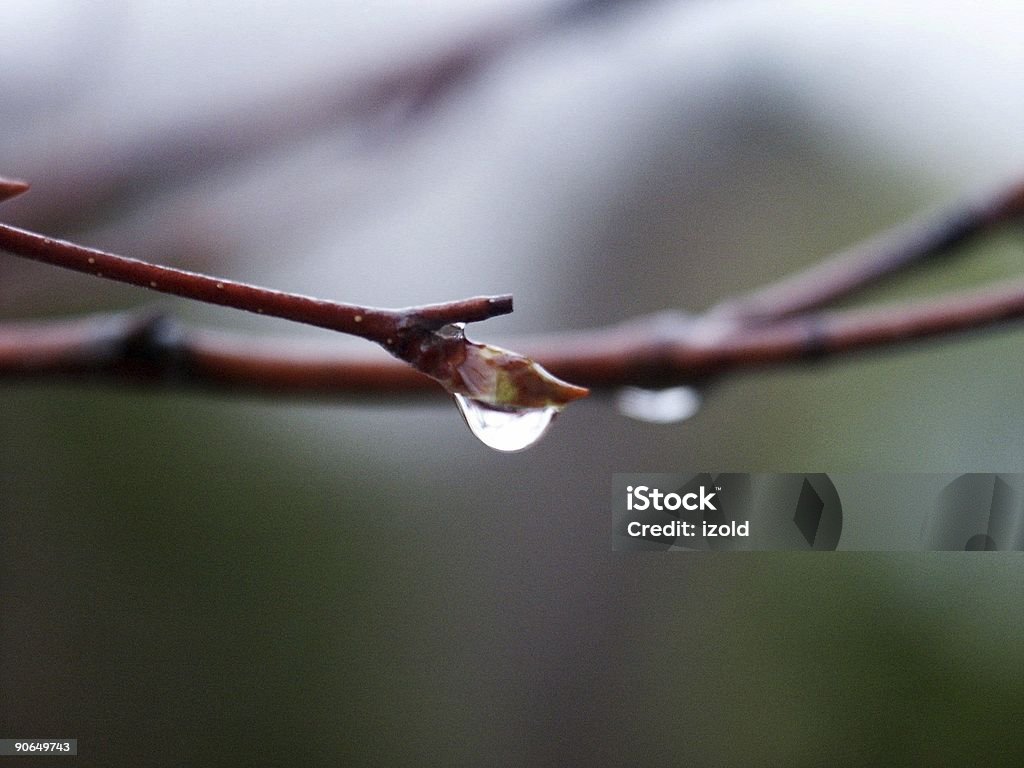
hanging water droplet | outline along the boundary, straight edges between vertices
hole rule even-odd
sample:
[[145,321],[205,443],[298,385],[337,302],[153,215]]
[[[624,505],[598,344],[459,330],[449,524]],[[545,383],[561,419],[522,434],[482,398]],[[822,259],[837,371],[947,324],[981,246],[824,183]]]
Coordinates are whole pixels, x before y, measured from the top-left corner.
[[619,412],[630,418],[653,423],[666,424],[682,422],[696,414],[702,403],[701,394],[695,389],[686,385],[658,390],[652,390],[635,387],[625,387],[617,393],[617,405]]
[[542,408],[520,408],[496,406],[472,399],[460,394],[454,394],[455,401],[472,433],[487,446],[498,451],[511,452],[523,450],[535,444],[545,433],[560,409],[550,406]]

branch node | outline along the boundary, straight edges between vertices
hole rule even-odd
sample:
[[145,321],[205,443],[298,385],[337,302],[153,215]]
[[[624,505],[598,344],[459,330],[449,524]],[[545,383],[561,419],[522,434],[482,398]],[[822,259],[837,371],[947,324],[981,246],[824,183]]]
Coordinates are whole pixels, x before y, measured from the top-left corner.
[[151,313],[129,317],[128,323],[118,341],[116,351],[111,354],[117,362],[132,371],[160,381],[175,381],[188,376],[185,329],[178,320],[164,313]]

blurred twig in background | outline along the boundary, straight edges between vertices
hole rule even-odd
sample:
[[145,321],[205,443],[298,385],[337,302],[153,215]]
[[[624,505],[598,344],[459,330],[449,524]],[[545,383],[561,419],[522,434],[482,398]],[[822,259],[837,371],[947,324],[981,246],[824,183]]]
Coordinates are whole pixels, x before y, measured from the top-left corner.
[[[412,123],[499,56],[527,40],[584,20],[591,14],[645,0],[574,0],[521,19],[502,18],[482,25],[449,44],[394,63],[381,72],[354,79],[349,72],[331,73],[247,104],[190,116],[177,124],[127,139],[91,132],[86,125],[69,141],[47,148],[40,156],[18,157],[15,171],[23,177],[54,182],[37,185],[36,193],[19,216],[23,225],[44,229],[58,221],[64,229],[92,221],[109,211],[138,205],[153,194],[224,167],[249,161],[258,154],[354,123],[372,122],[374,142],[382,142]],[[385,121],[391,130],[380,130]]]

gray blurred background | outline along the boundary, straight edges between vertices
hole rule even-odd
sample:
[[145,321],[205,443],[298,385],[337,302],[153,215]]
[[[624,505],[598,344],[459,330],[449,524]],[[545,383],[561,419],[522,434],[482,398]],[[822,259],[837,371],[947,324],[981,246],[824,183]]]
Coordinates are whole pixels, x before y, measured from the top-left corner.
[[[737,377],[716,385],[692,420],[666,427],[626,420],[604,396],[571,406],[540,445],[519,455],[495,454],[473,440],[448,400],[307,403],[49,384],[5,385],[0,394],[0,737],[78,737],[78,765],[708,765],[1019,764],[1024,752],[1017,716],[1024,704],[1020,558],[1016,554],[627,554],[610,552],[610,475],[628,471],[1021,472],[1024,429],[1020,397],[1024,335],[1013,329],[880,355]],[[33,192],[4,206],[2,220],[152,260],[342,301],[399,306],[487,293],[515,293],[516,313],[473,328],[482,341],[610,324],[660,309],[701,310],[961,194],[1000,185],[1024,171],[1024,6],[1011,0],[964,3],[663,2],[335,1],[220,3],[93,0],[5,0],[0,15],[0,173],[31,180]],[[58,317],[118,308],[162,308],[193,324],[312,339],[324,332],[175,300],[0,255],[0,318]],[[986,237],[969,255],[867,297],[886,301],[974,285],[1019,273],[1023,239],[1018,229]]]

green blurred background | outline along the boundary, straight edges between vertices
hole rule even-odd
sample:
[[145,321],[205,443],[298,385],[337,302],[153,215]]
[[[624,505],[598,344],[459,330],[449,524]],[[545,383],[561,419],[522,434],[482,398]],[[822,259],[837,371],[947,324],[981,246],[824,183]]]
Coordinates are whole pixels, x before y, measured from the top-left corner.
[[[55,384],[4,384],[0,396],[0,737],[78,737],[80,765],[1008,765],[1024,757],[1017,721],[1024,700],[1020,557],[1017,553],[629,555],[609,551],[611,473],[628,471],[1023,472],[1024,412],[1019,408],[1024,337],[1014,328],[885,354],[736,377],[716,385],[693,420],[665,427],[626,420],[603,394],[568,409],[542,443],[523,454],[497,455],[475,442],[444,398],[415,402],[306,403]],[[1000,182],[1022,167],[1024,55],[1015,52],[1013,5],[873,7],[836,15],[807,3],[649,4],[603,12],[525,38],[412,118],[381,115],[208,174],[192,171],[87,219],[43,217],[48,233],[286,289],[393,306],[512,289],[518,313],[474,328],[478,338],[603,325],[664,308],[695,310],[774,278],[960,193]],[[102,41],[134,41],[68,86],[74,60],[50,53],[55,74],[8,75],[3,173],[30,177],[42,192],[70,182],[59,141],[77,141],[82,123],[101,144],[171,126],[187,137],[191,112],[139,119],[115,94],[209,111],[237,83],[262,96],[252,68],[266,65],[287,83],[333,60],[330,40],[297,51],[324,24],[346,43],[368,36],[363,58],[340,46],[352,79],[374,72],[389,29],[419,40],[403,3],[264,11],[245,18],[189,7],[173,25],[154,2],[89,17]],[[0,256],[0,310],[5,318],[62,316],[107,309],[155,306],[148,294]],[[932,294],[1019,273],[1024,236],[1001,231],[932,271],[910,275],[865,302]],[[417,15],[427,55],[499,11],[513,19],[534,18],[495,1],[481,10],[450,3],[443,20]],[[321,333],[165,299],[157,305],[193,323],[309,338]],[[53,2],[52,17],[21,16],[23,34],[60,31],[80,8]],[[211,61],[223,63],[207,92],[180,96]],[[18,93],[46,94],[49,75],[68,92],[40,105]],[[34,223],[31,194],[10,220]],[[160,65],[176,56],[192,62],[183,74]],[[253,51],[257,31],[280,47]],[[367,149],[353,137],[388,134]],[[266,231],[289,230],[288,250]],[[221,50],[210,41],[235,29]]]

